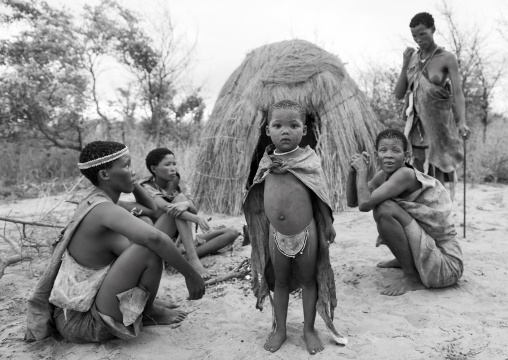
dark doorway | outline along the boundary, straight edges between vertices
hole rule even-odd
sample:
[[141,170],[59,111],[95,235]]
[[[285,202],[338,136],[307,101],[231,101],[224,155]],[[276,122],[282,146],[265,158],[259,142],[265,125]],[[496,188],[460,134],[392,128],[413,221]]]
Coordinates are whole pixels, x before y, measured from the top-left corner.
[[[256,148],[252,157],[249,176],[247,183],[247,189],[251,186],[259,165],[259,163],[264,154],[266,147],[272,143],[270,137],[267,136],[265,130],[268,118],[268,113],[264,111],[260,129],[261,129]],[[306,118],[307,134],[302,139],[300,143],[300,147],[306,147],[308,144],[313,150],[317,144],[316,131],[315,132],[316,127],[319,127],[319,116],[307,113]]]

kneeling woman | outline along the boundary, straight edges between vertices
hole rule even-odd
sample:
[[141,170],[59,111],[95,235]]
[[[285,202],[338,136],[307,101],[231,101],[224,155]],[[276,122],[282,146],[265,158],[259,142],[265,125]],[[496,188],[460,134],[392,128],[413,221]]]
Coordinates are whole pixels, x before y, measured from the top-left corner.
[[[194,205],[180,185],[180,177],[177,171],[177,165],[174,153],[167,148],[158,148],[149,152],[146,158],[146,165],[152,176],[140,183],[153,199],[158,209],[155,217],[151,219],[161,230],[174,239],[179,235],[184,246],[187,258],[194,268],[205,279],[211,277],[198,258],[214,253],[232,243],[239,235],[237,231],[231,228],[225,228],[209,232],[209,226],[205,218],[197,215],[198,211]],[[198,235],[193,239],[192,222],[201,228],[205,233]]]
[[372,210],[379,234],[378,244],[386,244],[396,258],[377,265],[381,267],[401,267],[405,275],[401,281],[387,287],[381,294],[388,295],[401,295],[408,291],[430,288],[446,287],[455,284],[462,275],[463,266],[461,249],[455,237],[456,233],[451,217],[451,199],[449,193],[438,180],[415,169],[404,162],[409,158],[408,143],[404,134],[397,130],[387,129],[378,134],[376,141],[376,158],[380,169],[370,181],[367,180],[369,157],[367,153],[353,155],[351,159],[351,169],[348,178],[347,195],[348,206],[353,207],[359,206],[360,211],[366,212]]

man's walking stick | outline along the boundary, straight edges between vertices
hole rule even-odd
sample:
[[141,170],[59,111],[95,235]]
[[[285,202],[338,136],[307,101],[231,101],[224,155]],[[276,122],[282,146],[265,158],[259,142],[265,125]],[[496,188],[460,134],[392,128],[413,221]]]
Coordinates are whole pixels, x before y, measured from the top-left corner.
[[464,196],[463,207],[463,237],[466,238],[466,138],[467,137],[463,136],[463,144],[464,156],[463,171],[464,191],[463,198]]

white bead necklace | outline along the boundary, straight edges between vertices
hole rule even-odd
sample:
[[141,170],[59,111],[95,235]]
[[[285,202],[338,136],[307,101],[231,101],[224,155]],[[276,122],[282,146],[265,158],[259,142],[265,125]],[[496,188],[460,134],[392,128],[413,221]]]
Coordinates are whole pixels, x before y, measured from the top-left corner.
[[287,152],[281,153],[277,153],[277,150],[274,150],[273,154],[276,155],[281,156],[289,154],[294,152],[298,150],[299,149],[298,145],[296,148]]

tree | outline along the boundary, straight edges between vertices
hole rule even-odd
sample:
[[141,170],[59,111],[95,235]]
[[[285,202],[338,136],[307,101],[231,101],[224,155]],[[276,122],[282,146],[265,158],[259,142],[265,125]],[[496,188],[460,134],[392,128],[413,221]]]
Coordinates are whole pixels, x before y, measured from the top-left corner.
[[40,140],[48,140],[55,146],[79,150],[82,146],[84,128],[83,119],[83,112],[87,105],[84,95],[88,86],[88,79],[79,63],[81,49],[77,44],[72,27],[73,17],[67,13],[50,7],[44,2],[38,5],[34,2],[20,2],[12,0],[5,0],[4,4],[10,12],[2,14],[0,20],[9,24],[22,22],[29,27],[12,40],[0,40],[0,63],[5,69],[0,82],[0,91],[4,108],[1,125],[7,136],[21,136],[20,134]]
[[470,120],[478,118],[483,130],[482,138],[484,143],[486,139],[487,128],[492,118],[491,104],[495,88],[499,81],[505,73],[505,59],[498,59],[493,51],[489,51],[489,45],[488,36],[485,34],[474,24],[467,27],[463,27],[457,23],[453,10],[445,1],[442,1],[439,11],[445,20],[447,30],[443,32],[443,36],[451,51],[456,55],[462,80],[462,88],[465,96],[467,117]]

